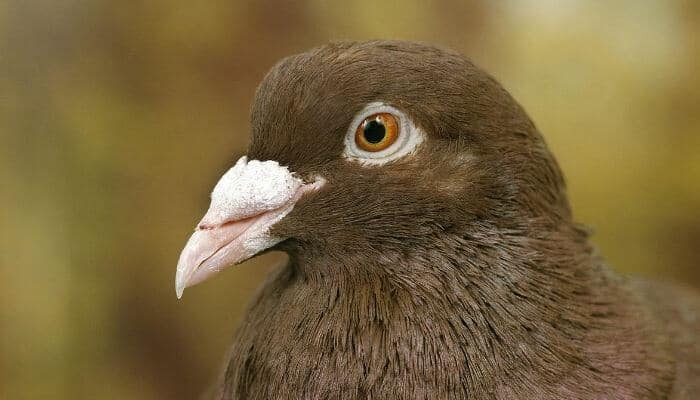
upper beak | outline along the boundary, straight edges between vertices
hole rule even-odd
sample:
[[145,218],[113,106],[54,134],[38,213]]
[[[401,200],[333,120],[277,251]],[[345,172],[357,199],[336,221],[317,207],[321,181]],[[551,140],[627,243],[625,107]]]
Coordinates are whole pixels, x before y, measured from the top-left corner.
[[178,262],[175,282],[177,298],[180,298],[185,288],[201,282],[230,265],[237,264],[278,243],[286,238],[273,237],[269,231],[272,226],[287,215],[304,193],[316,190],[324,184],[322,180],[306,184],[275,161],[250,161],[244,156],[228,171],[222,177],[213,190],[210,208],[198,225],[182,251]]

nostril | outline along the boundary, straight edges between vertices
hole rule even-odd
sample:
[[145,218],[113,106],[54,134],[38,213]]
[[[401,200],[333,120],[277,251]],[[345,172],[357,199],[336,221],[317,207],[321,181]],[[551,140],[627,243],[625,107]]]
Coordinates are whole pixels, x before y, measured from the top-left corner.
[[231,218],[223,220],[217,223],[204,222],[200,222],[196,229],[197,230],[211,230],[224,227],[228,225],[246,223],[248,223],[262,216],[262,215],[275,210],[266,210],[266,211],[255,213],[242,218]]
[[215,228],[217,226],[213,224],[200,223],[197,227],[197,230],[210,230]]

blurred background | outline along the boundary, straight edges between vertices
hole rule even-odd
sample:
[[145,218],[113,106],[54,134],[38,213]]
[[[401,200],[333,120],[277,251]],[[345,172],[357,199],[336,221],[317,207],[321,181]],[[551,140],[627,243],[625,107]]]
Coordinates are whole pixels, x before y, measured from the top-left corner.
[[183,300],[176,301],[173,284],[177,255],[208,204],[208,193],[222,173],[245,151],[249,127],[248,112],[256,85],[277,59],[332,40],[386,38],[422,40],[458,49],[497,77],[526,108],[547,139],[564,170],[577,219],[596,230],[594,240],[616,270],[700,285],[700,2],[688,0],[592,2],[571,0],[476,2],[453,0],[382,2],[364,0],[340,2],[263,0],[202,2],[90,0],[4,0],[0,10],[0,399],[194,399],[216,375],[245,306],[279,254],[262,256],[186,292]]

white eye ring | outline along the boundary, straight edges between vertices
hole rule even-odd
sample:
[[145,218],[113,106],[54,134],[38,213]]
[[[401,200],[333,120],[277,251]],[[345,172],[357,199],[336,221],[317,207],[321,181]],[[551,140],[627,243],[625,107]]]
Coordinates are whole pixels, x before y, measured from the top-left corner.
[[[404,113],[393,107],[380,102],[374,102],[369,104],[354,117],[348,129],[345,139],[345,149],[343,154],[345,158],[358,161],[364,164],[375,165],[381,165],[402,157],[414,151],[419,144],[423,142],[425,136]],[[355,140],[355,134],[358,127],[367,117],[380,113],[388,113],[394,116],[398,123],[398,136],[395,142],[385,149],[375,152],[367,151],[359,148]]]

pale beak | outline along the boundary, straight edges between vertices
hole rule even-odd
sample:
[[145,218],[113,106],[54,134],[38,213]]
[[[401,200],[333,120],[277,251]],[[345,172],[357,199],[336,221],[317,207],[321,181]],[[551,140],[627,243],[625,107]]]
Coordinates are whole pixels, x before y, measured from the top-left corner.
[[323,185],[323,180],[319,179],[312,183],[305,183],[286,168],[273,161],[250,161],[244,156],[228,171],[222,177],[213,190],[209,209],[191,236],[181,254],[178,262],[175,282],[177,298],[180,298],[185,288],[201,282],[225,268],[243,261],[280,242],[286,238],[275,237],[270,234],[270,228],[288,214],[300,198],[306,193],[317,190]]

